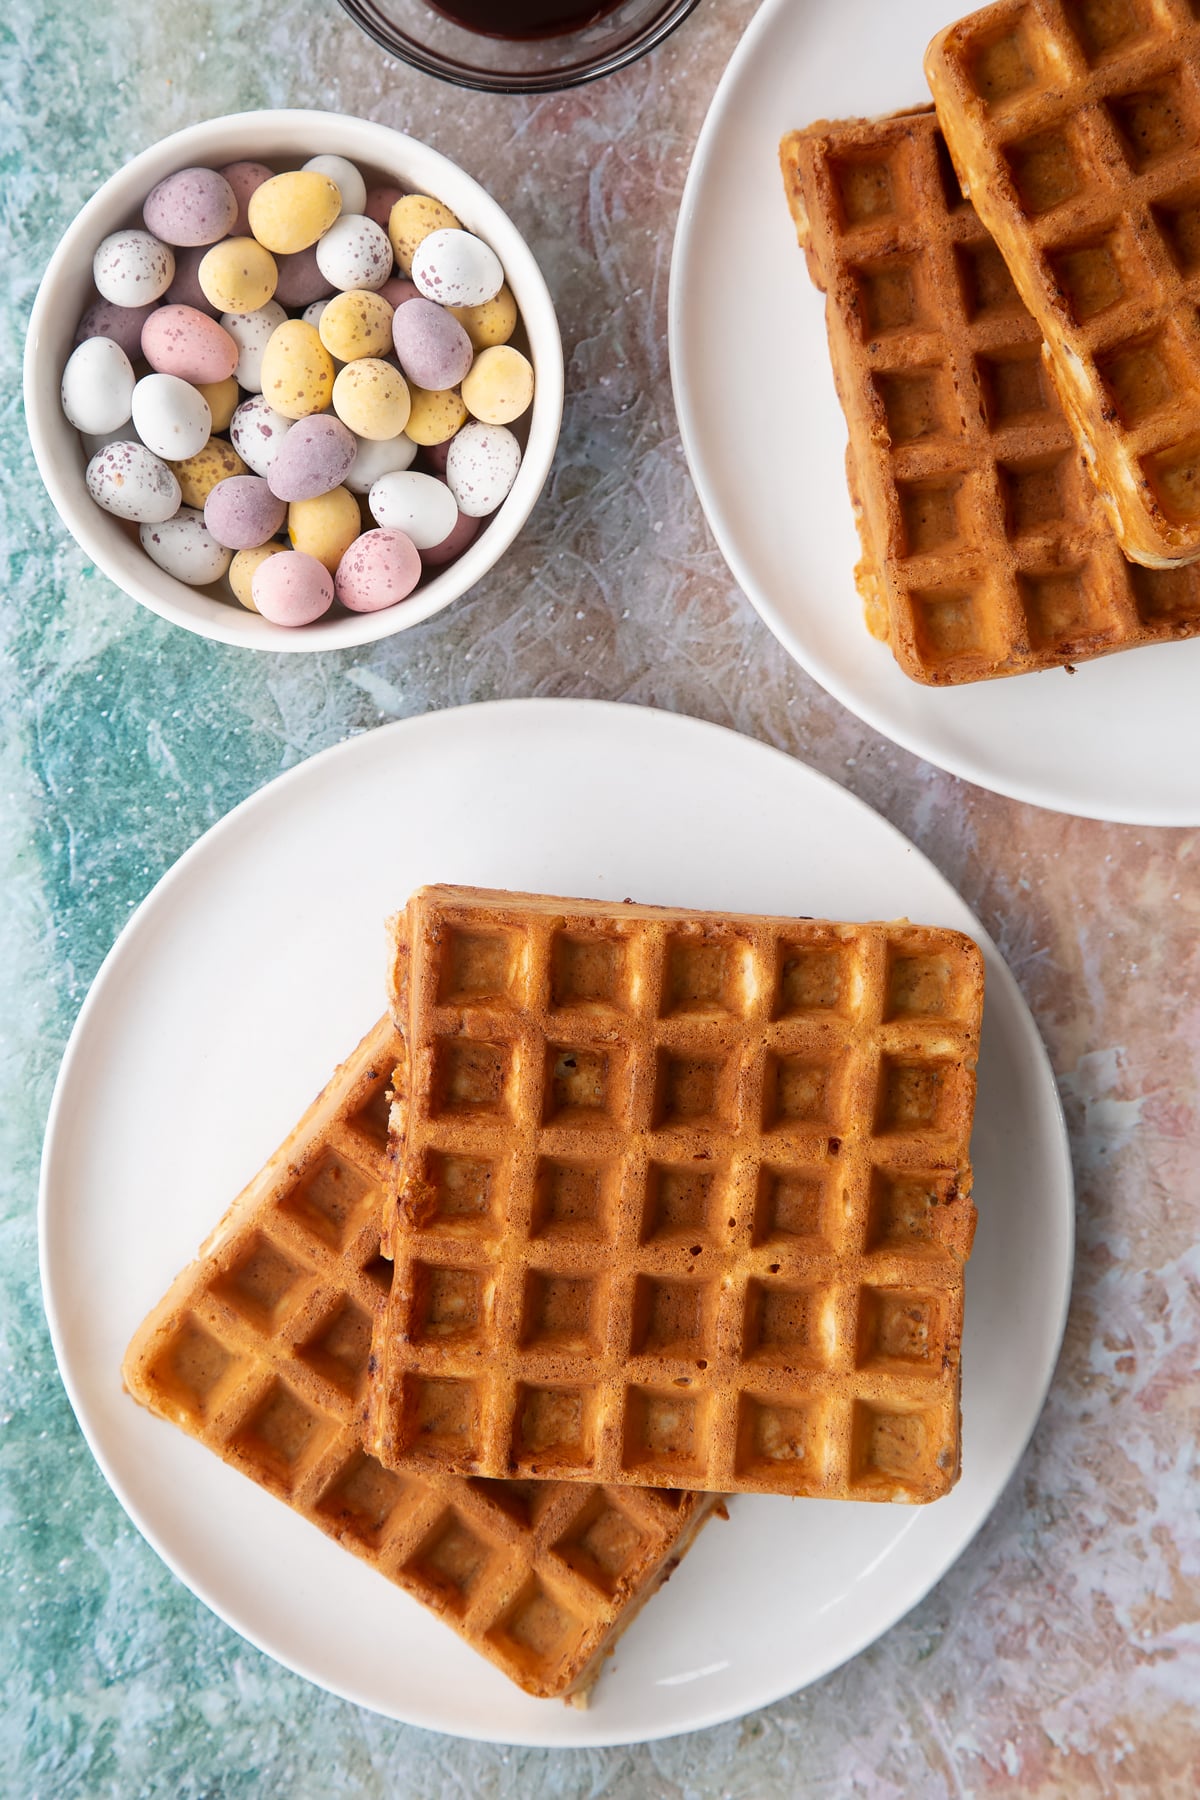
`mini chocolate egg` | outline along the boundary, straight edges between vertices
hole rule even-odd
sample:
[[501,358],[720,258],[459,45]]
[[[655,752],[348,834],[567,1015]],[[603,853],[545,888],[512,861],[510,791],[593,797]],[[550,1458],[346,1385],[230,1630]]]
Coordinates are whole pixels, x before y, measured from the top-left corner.
[[333,357],[344,363],[366,356],[382,356],[391,350],[393,339],[393,309],[378,292],[357,289],[336,294],[327,301],[318,303],[323,307],[317,326],[322,342]]
[[252,237],[227,238],[206,251],[198,269],[198,279],[205,297],[220,313],[253,312],[270,302],[276,291],[278,272],[273,256]]
[[262,385],[262,362],[266,347],[275,330],[287,320],[287,314],[277,301],[272,300],[250,312],[231,311],[222,314],[220,324],[236,344],[238,352],[235,373],[239,386],[250,392],[260,392]]
[[489,425],[473,420],[463,426],[450,445],[446,466],[447,483],[461,511],[473,517],[488,516],[501,504],[511,489],[521,463],[520,445],[514,434],[502,425]]
[[272,407],[286,417],[296,419],[324,410],[330,403],[334,386],[334,364],[315,329],[301,320],[285,320],[271,335],[263,353],[261,367],[262,392]]
[[142,335],[142,353],[152,370],[177,376],[193,384],[208,384],[225,380],[233,374],[238,362],[238,346],[227,330],[207,314],[184,305],[167,305],[156,309],[147,318]]
[[483,520],[459,512],[455,525],[446,538],[437,545],[420,552],[423,569],[437,569],[446,566],[456,560],[477,536],[483,525]]
[[231,235],[238,236],[249,235],[248,206],[250,196],[266,181],[272,179],[274,172],[265,164],[244,160],[225,165],[220,172],[232,188],[237,204],[237,215],[229,230]]
[[392,322],[392,333],[395,350],[403,372],[410,382],[429,390],[448,390],[463,381],[471,367],[474,353],[468,335],[462,326],[447,310],[431,300],[420,297],[408,300],[395,310]]
[[232,375],[223,381],[212,383],[199,382],[195,384],[209,405],[213,432],[225,431],[230,424],[235,410],[240,402],[240,390],[236,378]]
[[499,259],[491,248],[474,234],[458,229],[443,229],[432,233],[421,242],[413,257],[411,272],[413,281],[424,296],[447,306],[479,306],[496,297],[504,281],[504,272]]
[[352,432],[337,419],[324,413],[300,419],[286,435],[267,472],[267,478],[272,492],[282,501],[308,500],[325,493],[342,483],[355,460],[357,445]]
[[395,309],[409,299],[422,298],[414,283],[408,278],[394,274],[377,292]]
[[528,359],[512,346],[506,344],[489,347],[479,352],[467,376],[463,379],[461,389],[463,401],[475,419],[488,424],[508,424],[524,414],[532,402],[534,386],[533,368]]
[[349,610],[362,613],[382,610],[403,600],[416,586],[421,574],[420,557],[411,540],[400,530],[377,529],[361,534],[343,555],[336,572],[335,587],[337,598]]
[[271,542],[255,548],[237,552],[233,557],[227,572],[228,583],[236,599],[246,610],[257,611],[253,598],[252,588],[253,576],[266,557],[284,552],[285,546],[277,542]]
[[293,310],[302,308],[322,298],[328,297],[335,291],[321,271],[316,261],[316,246],[313,245],[297,253],[277,258],[278,278],[275,297],[284,307]]
[[354,210],[361,211],[384,229],[388,229],[392,211],[396,203],[403,196],[403,190],[394,184],[372,186],[367,189],[364,204]]
[[410,413],[405,428],[406,433],[415,443],[424,447],[439,444],[453,437],[469,416],[458,390],[426,390],[414,384],[410,390]]
[[344,485],[355,495],[366,496],[375,482],[384,474],[409,468],[417,455],[417,446],[405,433],[394,438],[374,441],[356,437],[356,457],[344,479]]
[[214,244],[233,230],[238,212],[238,203],[230,183],[215,170],[197,167],[180,170],[158,182],[148,195],[142,210],[146,228],[163,241],[173,246],[197,246]]
[[370,489],[368,504],[371,514],[380,526],[404,531],[419,551],[435,547],[449,535],[459,518],[459,509],[448,486],[433,476],[411,471],[386,473]]
[[211,433],[211,414],[207,403],[194,386],[173,375],[153,373],[141,378],[134,387],[131,404],[133,423],[142,442],[156,455],[167,461],[178,461],[191,456],[204,447]]
[[137,522],[157,523],[170,518],[179,508],[181,498],[179,482],[165,462],[142,444],[121,440],[97,452],[88,463],[85,479],[89,492],[98,505],[116,517]]
[[171,248],[148,232],[132,228],[112,233],[102,241],[95,254],[93,262],[93,279],[101,297],[123,307],[143,307],[161,298],[171,284],[175,270],[174,256]]
[[118,345],[132,362],[141,355],[141,334],[146,320],[154,309],[156,302],[143,307],[128,308],[98,297],[85,311],[76,329],[75,342],[79,344],[88,339],[98,337],[110,339]]
[[251,593],[255,609],[273,623],[288,627],[299,627],[313,622],[329,610],[334,598],[334,579],[317,559],[303,552],[284,550],[262,560],[252,574]]
[[200,284],[199,275],[200,264],[207,253],[207,245],[176,249],[175,256],[175,272],[170,286],[163,297],[165,303],[172,305],[187,305],[209,316],[215,316],[217,310],[206,296]]
[[335,289],[342,291],[354,289],[377,290],[392,275],[393,255],[388,235],[381,227],[361,214],[342,214],[320,239],[316,247],[317,267]]
[[260,394],[256,394],[238,406],[230,423],[229,432],[233,447],[253,473],[266,476],[285,437],[294,423],[275,411]]
[[311,499],[293,501],[287,508],[288,537],[293,549],[312,555],[333,574],[347,550],[362,531],[363,525],[358,499],[342,485]]
[[286,504],[274,495],[263,477],[244,473],[221,481],[209,491],[204,508],[204,523],[216,541],[233,551],[260,547],[281,530],[287,515]]
[[411,273],[414,253],[427,236],[440,229],[459,228],[461,222],[442,202],[428,195],[408,194],[402,196],[392,208],[387,229],[399,273],[407,278]]
[[361,358],[345,365],[338,373],[332,385],[332,404],[337,415],[355,436],[378,440],[393,438],[404,430],[410,411],[409,389],[400,371],[380,358]]
[[342,211],[342,199],[337,183],[327,175],[311,169],[292,171],[274,176],[256,189],[248,201],[248,219],[252,236],[270,252],[286,255],[301,251],[314,244],[327,232]]
[[190,457],[174,462],[170,465],[179,483],[183,504],[202,510],[209,494],[216,485],[232,477],[247,474],[246,465],[232,445],[223,439],[213,435],[202,449]]
[[341,198],[341,215],[362,214],[365,209],[367,193],[366,183],[356,166],[344,157],[332,154],[321,154],[311,158],[302,165],[304,170],[317,172],[328,176],[338,187]]
[[518,317],[516,302],[508,285],[504,284],[492,299],[477,306],[449,308],[453,315],[465,329],[474,349],[479,350],[508,342],[514,332]]
[[191,586],[205,586],[225,576],[233,552],[217,542],[206,528],[204,518],[197,510],[184,506],[166,521],[141,523],[139,537],[142,547],[154,562],[168,574]]
[[136,380],[130,359],[117,343],[105,337],[91,337],[78,344],[64,367],[61,385],[62,408],[69,422],[82,432],[103,434],[123,428],[131,418],[133,393]]

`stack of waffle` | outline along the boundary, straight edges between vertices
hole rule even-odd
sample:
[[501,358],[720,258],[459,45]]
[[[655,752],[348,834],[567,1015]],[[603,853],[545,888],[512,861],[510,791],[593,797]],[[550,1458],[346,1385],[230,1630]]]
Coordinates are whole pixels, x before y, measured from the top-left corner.
[[822,121],[783,139],[781,160],[787,197],[814,283],[824,291],[832,365],[849,428],[848,475],[864,554],[857,575],[869,626],[913,679],[938,686],[1030,671],[1200,633],[1200,342],[1194,303],[1200,278],[1200,27],[1185,0],[1165,0],[1153,9],[1105,0],[1001,0],[940,34],[925,63],[936,105],[879,120]]
[[975,1223],[968,1156],[982,1000],[982,958],[967,937],[927,927],[731,916],[440,887],[419,890],[392,928],[392,1015],[370,1033],[137,1331],[123,1366],[129,1392],[260,1483],[435,1611],[531,1694],[585,1696],[618,1635],[675,1565],[704,1520],[735,1491],[924,1503],[946,1493],[958,1475],[962,1277]]

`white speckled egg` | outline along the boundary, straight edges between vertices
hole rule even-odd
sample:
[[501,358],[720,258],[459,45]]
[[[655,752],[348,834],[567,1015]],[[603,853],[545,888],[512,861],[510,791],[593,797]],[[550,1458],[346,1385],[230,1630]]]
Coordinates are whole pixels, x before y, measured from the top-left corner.
[[456,434],[447,453],[446,480],[460,510],[471,517],[482,517],[494,512],[511,490],[521,463],[520,445],[514,434],[505,427],[469,420]]
[[334,287],[342,291],[357,289],[378,290],[392,275],[393,258],[391,245],[386,232],[373,221],[360,214],[342,214],[315,246],[318,269]]
[[368,503],[371,514],[381,527],[399,529],[409,537],[418,550],[430,549],[442,543],[457,523],[459,512],[457,504],[448,486],[434,476],[411,471],[386,473],[374,483],[370,490]]
[[62,406],[68,420],[80,431],[101,435],[121,428],[130,421],[135,378],[131,360],[117,343],[105,336],[85,339],[73,352],[64,368],[61,390]]
[[355,459],[343,480],[343,485],[358,495],[367,495],[377,480],[387,473],[409,469],[418,452],[418,445],[410,438],[402,434],[391,439],[375,440],[356,437],[357,449]]
[[175,271],[173,250],[149,232],[131,228],[112,233],[102,241],[95,254],[93,262],[93,277],[97,290],[103,298],[123,307],[143,307],[160,298],[171,285]]
[[495,252],[474,234],[458,229],[441,229],[433,232],[418,245],[412,261],[412,279],[423,296],[447,306],[478,306],[493,298],[504,284],[504,270]]
[[131,407],[134,426],[143,443],[155,454],[169,461],[178,461],[196,454],[208,441],[212,428],[211,408],[193,385],[172,374],[151,373],[137,382],[133,391]]
[[117,517],[138,522],[158,523],[169,518],[179,509],[181,495],[179,482],[164,461],[140,443],[121,441],[99,450],[88,463],[85,478],[91,497],[105,510]]
[[220,545],[205,526],[203,515],[191,507],[181,507],[175,515],[163,522],[146,522],[140,526],[139,539],[143,548],[153,561],[168,574],[191,586],[204,586],[221,578],[227,572],[233,552]]
[[228,312],[221,315],[220,324],[238,346],[238,358],[234,371],[239,386],[254,394],[262,391],[262,362],[267,343],[276,329],[287,320],[287,314],[278,302],[272,300],[257,309],[247,312]]
[[246,465],[256,474],[266,476],[293,421],[276,412],[260,394],[255,394],[236,409],[230,424],[229,433],[233,446]]
[[317,172],[327,176],[335,182],[341,195],[343,216],[363,214],[366,208],[367,190],[365,180],[354,164],[344,157],[332,154],[322,154],[313,157],[302,165],[304,170]]

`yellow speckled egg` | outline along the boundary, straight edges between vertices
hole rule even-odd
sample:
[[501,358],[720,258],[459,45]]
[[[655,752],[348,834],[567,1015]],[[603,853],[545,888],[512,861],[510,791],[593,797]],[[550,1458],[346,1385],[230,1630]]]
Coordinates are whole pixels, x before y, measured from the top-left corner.
[[258,611],[252,596],[252,583],[254,574],[264,561],[286,548],[281,542],[269,542],[263,545],[238,551],[233,557],[227,573],[229,583],[236,599],[247,610]]
[[240,401],[241,396],[236,376],[231,375],[223,380],[209,384],[196,384],[198,390],[208,402],[212,418],[212,428],[215,433],[227,428]]
[[251,195],[248,207],[249,229],[259,243],[275,254],[293,254],[310,247],[328,230],[340,213],[342,205],[340,188],[328,175],[314,170],[299,170],[278,175],[263,183]]
[[457,389],[428,390],[413,386],[411,390],[411,409],[404,433],[414,442],[422,446],[432,446],[445,442],[453,436],[467,419],[468,411]]
[[344,363],[367,357],[379,357],[391,352],[393,343],[392,334],[393,308],[380,294],[366,290],[349,290],[334,295],[325,305],[317,327],[322,342],[333,357]]
[[339,486],[313,499],[290,502],[287,520],[288,535],[293,549],[311,555],[333,573],[347,550],[363,530],[359,501],[346,487]]
[[211,490],[221,481],[229,477],[249,473],[247,466],[230,443],[217,437],[211,437],[203,448],[188,458],[172,462],[170,466],[179,482],[183,504],[201,510]]
[[493,298],[475,306],[451,307],[447,308],[465,329],[475,351],[507,343],[516,327],[518,315],[516,302],[506,283]]
[[532,366],[527,358],[509,344],[486,348],[479,352],[461,386],[463,402],[476,419],[488,424],[507,424],[518,418],[528,409],[533,397],[534,378]]
[[410,390],[402,374],[389,363],[377,358],[362,358],[345,365],[338,373],[332,389],[333,408],[343,423],[357,436],[374,441],[389,440],[404,431],[410,412]]
[[277,265],[271,253],[251,237],[227,238],[211,247],[201,259],[197,271],[197,280],[206,300],[219,312],[252,312],[267,304],[274,295],[278,277]]
[[276,327],[267,342],[261,364],[262,395],[266,403],[285,418],[296,420],[328,408],[334,389],[334,363],[314,327],[302,320],[288,320]]
[[427,195],[407,194],[395,202],[389,218],[388,233],[399,272],[406,277],[411,275],[413,257],[421,242],[434,231],[444,229],[461,229],[460,220],[440,201]]

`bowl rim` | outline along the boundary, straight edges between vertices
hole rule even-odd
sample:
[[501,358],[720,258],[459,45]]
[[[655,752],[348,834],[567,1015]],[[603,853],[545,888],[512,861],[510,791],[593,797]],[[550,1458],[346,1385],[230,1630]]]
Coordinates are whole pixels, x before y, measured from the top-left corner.
[[[416,137],[375,121],[314,109],[258,109],[199,121],[155,141],[112,172],[67,225],[43,273],[27,326],[23,368],[25,423],[39,473],[61,520],[85,554],[124,593],[165,620],[206,639],[243,648],[301,654],[373,643],[424,622],[465,594],[508,550],[534,507],[554,462],[563,411],[564,369],[561,337],[552,296],[530,247],[498,201],[458,164]],[[238,605],[186,585],[158,568],[115,520],[94,504],[83,481],[86,464],[78,434],[61,412],[60,382],[78,320],[92,294],[90,268],[95,245],[137,211],[156,180],[192,162],[224,163],[246,157],[283,160],[308,142],[305,156],[331,151],[393,176],[401,186],[435,194],[497,251],[524,325],[535,373],[535,394],[523,460],[511,492],[464,554],[401,604],[376,612],[333,615],[301,630],[278,626]]]

